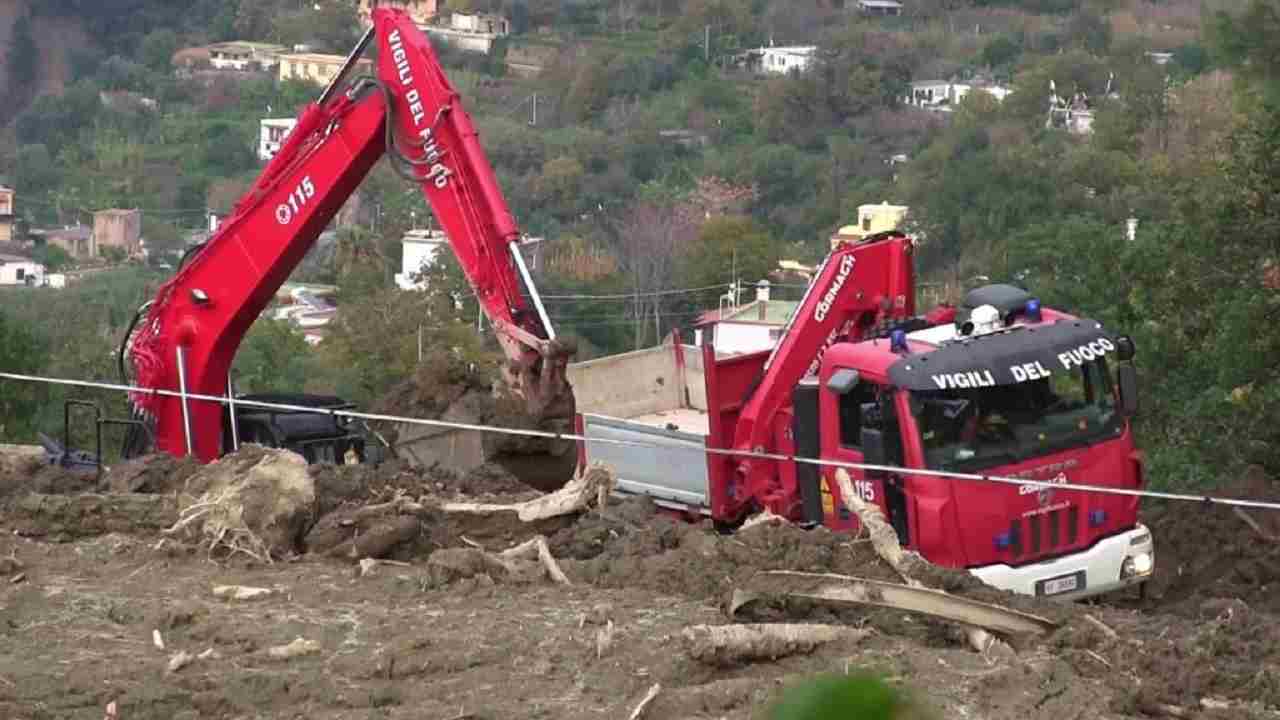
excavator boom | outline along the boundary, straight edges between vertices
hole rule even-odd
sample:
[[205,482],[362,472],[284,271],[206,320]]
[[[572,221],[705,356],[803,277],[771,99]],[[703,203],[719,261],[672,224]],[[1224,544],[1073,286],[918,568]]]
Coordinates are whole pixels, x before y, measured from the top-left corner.
[[[348,69],[371,40],[379,43],[376,77],[357,78],[342,90],[345,70],[317,101],[302,112],[293,133],[220,229],[162,286],[126,345],[137,385],[211,395],[227,393],[229,368],[243,336],[327,225],[378,160],[386,155],[399,172],[422,190],[489,319],[509,362],[508,386],[525,399],[531,415],[538,417],[572,408],[572,393],[564,376],[567,354],[558,345],[518,251],[520,234],[469,118],[426,38],[405,12],[379,7],[373,11],[373,27],[349,58]],[[207,402],[192,402],[135,392],[133,404],[154,427],[157,449],[179,456],[191,453],[208,462],[220,455],[221,406]]]

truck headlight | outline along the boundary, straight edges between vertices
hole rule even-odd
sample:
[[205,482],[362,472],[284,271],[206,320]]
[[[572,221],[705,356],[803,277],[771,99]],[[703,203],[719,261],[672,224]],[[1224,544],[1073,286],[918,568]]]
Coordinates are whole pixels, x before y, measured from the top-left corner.
[[1140,552],[1125,559],[1121,568],[1120,577],[1122,580],[1134,577],[1150,575],[1154,567],[1154,559],[1152,553],[1148,552]]

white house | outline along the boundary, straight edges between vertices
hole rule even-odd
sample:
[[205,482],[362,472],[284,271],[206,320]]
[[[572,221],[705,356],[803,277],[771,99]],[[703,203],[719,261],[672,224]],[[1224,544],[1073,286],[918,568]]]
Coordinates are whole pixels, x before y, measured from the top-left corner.
[[718,311],[711,311],[704,314],[695,327],[695,345],[701,346],[705,341],[714,344],[718,356],[748,353],[771,349],[777,344],[787,323],[800,303],[794,301],[772,300],[768,281],[761,281],[756,290],[756,300],[745,305],[729,305]]
[[951,112],[973,90],[984,92],[1001,102],[1013,91],[1008,87],[989,84],[978,85],[937,80],[911,82],[911,93],[903,101],[909,105],[944,112]]
[[272,159],[296,124],[296,118],[262,118],[260,122],[260,137],[258,151],[259,159],[265,162]]
[[239,41],[210,44],[207,49],[210,54],[210,63],[216,69],[226,69],[242,71],[253,69],[263,69],[277,64],[279,55],[287,50],[284,46],[276,44]]
[[895,0],[857,0],[856,7],[862,14],[873,16],[901,16],[903,9],[902,3]]
[[402,239],[402,271],[394,276],[398,287],[403,290],[421,290],[426,285],[414,277],[433,263],[437,254],[448,242],[445,232],[438,230],[409,230]]
[[16,255],[0,254],[0,286],[42,286],[44,282],[45,266],[28,258]]
[[817,46],[809,45],[805,46],[778,46],[762,47],[750,52],[754,55],[758,53],[758,72],[774,74],[786,74],[792,72],[803,72],[812,66],[817,52]]
[[463,50],[485,53],[489,53],[496,40],[509,34],[510,30],[510,22],[504,17],[499,15],[479,14],[470,14],[453,12],[448,25],[429,25],[424,28],[428,34]]

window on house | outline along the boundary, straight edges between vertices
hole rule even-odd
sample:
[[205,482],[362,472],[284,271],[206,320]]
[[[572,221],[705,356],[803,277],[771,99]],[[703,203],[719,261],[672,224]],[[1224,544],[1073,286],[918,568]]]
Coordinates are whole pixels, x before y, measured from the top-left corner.
[[864,232],[869,232],[871,229],[871,220],[870,216],[865,216],[862,220],[862,228]]
[[16,277],[15,275],[17,281],[23,281],[25,278],[25,268],[16,268]]

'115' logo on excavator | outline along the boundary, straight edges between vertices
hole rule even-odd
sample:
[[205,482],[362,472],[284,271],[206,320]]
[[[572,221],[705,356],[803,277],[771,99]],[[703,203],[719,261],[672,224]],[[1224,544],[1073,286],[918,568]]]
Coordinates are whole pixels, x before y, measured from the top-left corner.
[[306,176],[290,194],[286,202],[282,203],[277,207],[276,216],[278,223],[282,225],[289,225],[296,216],[316,194],[316,188],[310,177]]

